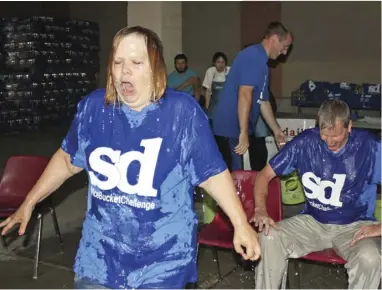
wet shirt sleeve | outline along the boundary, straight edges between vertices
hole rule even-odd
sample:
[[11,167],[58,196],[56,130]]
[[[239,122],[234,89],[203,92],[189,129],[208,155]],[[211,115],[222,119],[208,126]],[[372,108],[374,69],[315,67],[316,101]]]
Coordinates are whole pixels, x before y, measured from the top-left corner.
[[268,101],[270,100],[269,87],[269,69],[268,72],[266,76],[264,78],[264,83],[262,91],[260,94],[260,100],[263,101]]
[[185,149],[185,166],[187,173],[190,177],[192,185],[196,186],[205,181],[209,178],[226,170],[227,167],[217,146],[207,117],[200,107],[196,104],[194,108],[191,110],[187,124],[184,130],[183,141],[183,145]]
[[[261,77],[262,79],[262,72],[254,57],[245,57],[243,56],[240,60],[239,67],[238,72],[239,70],[239,86],[250,86],[254,87],[258,86],[258,82]],[[255,88],[258,89],[260,88]]]
[[85,122],[87,110],[86,109],[87,97],[77,104],[77,112],[72,122],[69,130],[66,136],[61,145],[61,149],[70,155],[72,165],[82,168],[86,168],[85,145],[86,135]]
[[285,145],[280,152],[273,157],[269,162],[270,165],[276,174],[276,175],[280,176],[287,175],[294,171],[296,169],[297,165],[297,157],[299,149],[298,141],[298,137],[295,137],[295,138],[285,144]]
[[372,182],[377,184],[381,184],[381,140],[377,141],[377,148],[376,152],[374,170]]

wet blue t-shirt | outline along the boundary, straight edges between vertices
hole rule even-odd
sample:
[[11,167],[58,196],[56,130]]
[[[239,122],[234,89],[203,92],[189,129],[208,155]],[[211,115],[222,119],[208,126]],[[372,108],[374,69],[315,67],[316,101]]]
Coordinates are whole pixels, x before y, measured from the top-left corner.
[[352,129],[347,142],[339,152],[335,153],[329,150],[325,142],[321,140],[318,128],[305,130],[289,142],[285,146],[277,155],[270,160],[270,165],[278,176],[287,174],[297,169],[301,177],[304,188],[306,199],[305,208],[302,213],[309,214],[321,223],[334,224],[348,224],[361,220],[375,220],[373,215],[375,210],[377,184],[381,182],[381,142],[376,136],[366,130]]
[[102,285],[112,288],[183,288],[187,282],[197,281],[196,264],[196,238],[197,220],[193,208],[193,193],[194,187],[211,177],[227,169],[217,147],[206,116],[192,96],[168,88],[162,99],[156,103],[152,103],[139,112],[131,110],[125,105],[105,105],[104,101],[105,89],[100,89],[92,93],[79,103],[77,114],[62,145],[62,149],[70,155],[72,164],[87,170],[89,177],[88,208],[83,226],[82,236],[76,258],[74,270],[78,278],[89,278],[97,281]]
[[213,130],[215,135],[220,136],[234,138],[238,138],[240,134],[240,129],[238,111],[238,98],[240,86],[249,86],[253,87],[252,104],[250,114],[248,131],[251,135],[255,129],[258,118],[260,114],[260,107],[261,101],[269,101],[269,81],[268,56],[262,44],[258,44],[249,46],[238,53],[234,60],[225,82],[224,87],[220,93],[219,101],[214,110],[213,115]]

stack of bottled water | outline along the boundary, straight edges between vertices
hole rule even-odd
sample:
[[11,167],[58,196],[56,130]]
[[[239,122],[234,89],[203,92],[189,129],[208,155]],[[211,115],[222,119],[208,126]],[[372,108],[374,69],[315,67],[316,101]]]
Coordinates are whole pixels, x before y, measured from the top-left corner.
[[0,75],[0,132],[19,131],[32,128],[38,128],[45,124],[60,123],[70,121],[75,113],[77,104],[81,98],[97,87],[97,76],[99,72],[99,29],[97,24],[87,21],[83,21],[35,16],[36,17],[5,19],[2,20],[0,42],[1,46],[0,53],[0,63],[2,67]]

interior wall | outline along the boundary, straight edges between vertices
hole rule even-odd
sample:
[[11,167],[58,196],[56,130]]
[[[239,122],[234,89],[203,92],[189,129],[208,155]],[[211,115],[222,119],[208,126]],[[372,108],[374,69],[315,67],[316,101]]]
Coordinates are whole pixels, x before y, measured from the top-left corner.
[[114,35],[121,29],[127,25],[127,2],[109,1],[110,2],[103,1],[101,2],[70,2],[69,17],[74,19],[85,20],[96,22],[99,24],[100,34],[100,72],[99,87],[106,87],[106,72],[108,61],[108,59]]
[[[210,2],[204,1],[188,2],[182,2],[182,33],[183,37],[182,42],[183,51],[187,56],[189,60],[189,67],[193,69],[200,77],[203,80],[206,69],[212,65],[212,57],[215,52],[220,51],[224,52],[227,56],[229,65],[239,51],[241,47],[240,38],[240,22],[241,2]],[[171,72],[174,68],[173,65],[167,69]]]
[[[24,16],[41,15],[42,13],[43,8],[42,7],[44,2],[38,2],[16,1],[0,1],[0,16],[8,18],[18,16]],[[48,15],[44,15],[42,16],[46,16]],[[66,3],[68,2],[63,2]]]
[[162,31],[162,25],[157,25],[162,22],[162,5],[160,1],[130,1],[128,5],[128,11],[127,9],[128,17],[128,26],[142,26],[151,29],[160,36]]
[[62,17],[62,15],[69,15],[69,10],[70,2],[62,1],[50,2],[52,1],[45,1],[41,2],[29,2],[32,3],[40,3],[41,7],[41,15],[44,15],[52,17]]
[[168,72],[172,71],[173,67],[173,59],[175,55],[182,51],[182,2],[178,1],[162,1],[162,28],[161,39],[164,47],[163,50],[164,58]]
[[55,2],[47,1],[35,1],[31,2],[19,1],[0,1],[0,17],[10,18],[17,16],[21,17],[38,16],[64,17],[67,17],[69,14],[69,8],[70,2],[59,1]]
[[336,1],[302,2],[282,2],[282,20],[294,34],[295,38],[293,48],[286,63],[282,66],[283,82],[282,88],[283,96],[287,96],[303,82],[308,79],[333,82],[381,83],[381,3],[365,1],[353,2]]
[[[264,35],[264,33],[269,23],[273,21],[281,21],[281,6],[282,2],[250,1],[241,1],[241,26],[240,30],[241,34],[241,47],[243,47],[247,44],[254,43],[260,43]],[[276,98],[279,98],[282,94],[282,72],[281,67],[278,62],[272,62],[277,65],[270,69],[271,76],[270,81],[271,90]]]
[[167,67],[170,72],[173,68],[173,61],[174,55],[182,52],[182,2],[176,1],[135,1],[129,2],[128,11],[128,26],[134,26],[139,25],[150,29],[157,33],[161,40],[163,45],[164,55],[164,59]]

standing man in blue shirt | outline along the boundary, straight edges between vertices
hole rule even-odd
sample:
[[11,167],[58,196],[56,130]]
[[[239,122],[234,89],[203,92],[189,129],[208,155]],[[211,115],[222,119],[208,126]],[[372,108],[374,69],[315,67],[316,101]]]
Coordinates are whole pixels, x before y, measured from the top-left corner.
[[[220,97],[220,102],[215,108],[213,117],[214,121],[213,126],[213,130],[220,150],[228,166],[231,170],[242,169],[242,156],[248,149],[249,145],[249,138],[253,138],[253,134],[260,112],[279,143],[285,142],[285,136],[276,121],[269,102],[268,79],[269,72],[267,63],[269,58],[273,59],[277,59],[280,54],[286,54],[292,42],[292,37],[290,32],[279,22],[271,22],[268,27],[264,38],[260,44],[250,46],[240,51],[234,60],[223,90]],[[257,153],[250,150],[250,156]]]
[[186,54],[177,54],[174,59],[175,69],[168,77],[168,87],[181,91],[185,92],[195,97],[195,98],[199,103],[200,97],[200,80],[197,74],[192,70],[188,68],[188,60]]
[[[344,101],[330,100],[323,103],[318,112],[318,128],[305,130],[285,145],[282,149],[257,176],[254,189],[256,209],[253,220],[259,228],[262,257],[256,269],[256,289],[278,289],[282,276],[287,266],[287,259],[301,257],[312,252],[332,248],[346,261],[345,267],[348,273],[349,289],[377,289],[381,278],[381,224],[374,218],[377,184],[381,184],[381,140],[369,131],[352,128],[350,109]],[[289,174],[296,169],[302,178],[306,199],[305,208],[301,214],[283,220],[277,224],[269,217],[266,208],[269,181],[275,177]]]

